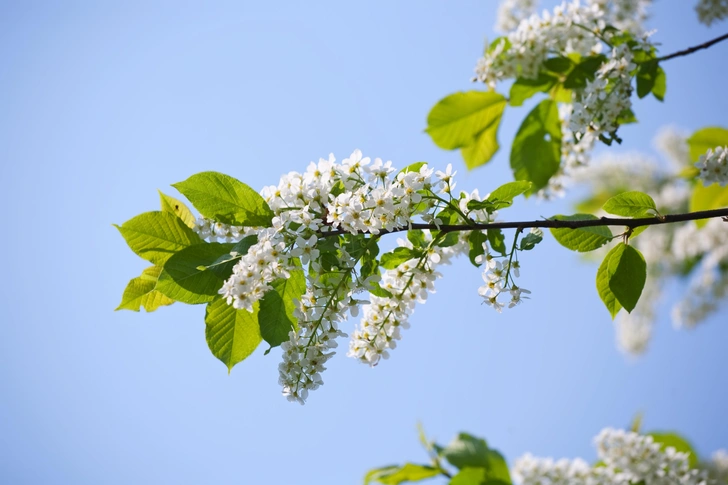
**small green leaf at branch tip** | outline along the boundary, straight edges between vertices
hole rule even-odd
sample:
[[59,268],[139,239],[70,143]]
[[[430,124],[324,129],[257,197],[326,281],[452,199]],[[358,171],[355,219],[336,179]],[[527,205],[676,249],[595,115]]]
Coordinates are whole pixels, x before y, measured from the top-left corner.
[[659,215],[654,200],[648,195],[642,192],[636,191],[629,191],[617,195],[607,200],[603,206],[603,210],[611,214],[627,217],[632,217],[637,218],[652,215]]
[[185,248],[202,243],[202,239],[178,217],[170,212],[154,211],[141,214],[127,221],[120,226],[115,226],[124,238],[132,251],[144,259],[151,262],[157,266],[162,266],[175,253]]
[[485,254],[485,249],[483,245],[488,239],[486,234],[482,231],[475,230],[471,232],[468,237],[469,249],[469,258],[471,262],[474,266],[478,267],[481,265],[476,262],[477,257]]
[[238,226],[253,226],[270,227],[273,213],[265,200],[253,189],[236,179],[227,175],[216,172],[203,172],[194,175],[184,181],[172,185],[190,200],[195,208],[204,216],[215,221]]
[[[579,252],[586,252],[595,250],[603,246],[612,240],[613,236],[609,228],[602,226],[596,226],[594,227],[588,227],[572,229],[568,228],[551,228],[550,231],[554,238],[563,246],[571,250]],[[596,220],[599,218],[591,214],[575,214],[573,215],[558,215],[551,217],[551,220],[575,221],[592,220]]]
[[205,334],[208,345],[213,355],[225,364],[229,372],[237,364],[252,354],[262,340],[258,323],[258,301],[254,304],[252,313],[245,310],[237,310],[226,302],[222,297],[218,296],[207,305],[205,319]]
[[539,231],[529,233],[521,239],[519,248],[518,249],[522,251],[532,250],[533,248],[543,240],[543,233],[540,229]]
[[374,482],[378,482],[387,485],[396,485],[406,482],[415,482],[435,477],[441,475],[441,471],[437,468],[427,465],[423,465],[407,463],[401,466],[394,465],[371,470],[367,474],[364,479],[364,484],[368,485]]
[[693,133],[687,140],[691,162],[697,162],[700,156],[705,154],[708,149],[713,149],[718,146],[724,146],[728,145],[728,129],[721,127],[717,127],[713,126],[700,129]]
[[538,104],[526,117],[522,123],[514,139],[510,156],[510,163],[515,179],[521,181],[529,181],[533,184],[527,195],[539,190],[547,185],[551,177],[557,173],[561,163],[561,146],[562,134],[557,103],[552,100],[548,99]]
[[497,132],[506,103],[506,99],[501,95],[494,92],[469,91],[455,93],[444,98],[437,103],[428,114],[426,131],[438,147],[449,150],[462,149],[461,153],[468,169],[473,169],[488,162],[499,148],[497,140]]
[[505,243],[505,237],[500,229],[489,229],[487,232],[487,237],[490,244],[491,249],[500,253],[501,255],[506,256],[508,250]]
[[178,217],[190,228],[194,228],[196,220],[193,214],[185,204],[177,199],[167,195],[158,190],[160,197],[161,210],[165,212],[169,212],[174,214]]

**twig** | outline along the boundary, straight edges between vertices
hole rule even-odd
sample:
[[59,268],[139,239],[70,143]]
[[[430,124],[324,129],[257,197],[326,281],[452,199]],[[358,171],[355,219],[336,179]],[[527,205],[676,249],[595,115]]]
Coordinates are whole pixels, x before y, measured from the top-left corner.
[[728,39],[728,33],[723,35],[706,42],[702,44],[695,46],[658,58],[657,61],[663,61],[678,57],[685,56],[699,50],[706,49],[713,45],[722,41]]
[[[606,226],[624,226],[632,229],[638,227],[682,222],[706,219],[728,217],[728,208],[700,211],[688,213],[656,216],[641,218],[621,218],[603,217],[591,220],[555,220],[551,219],[530,221],[479,223],[455,225],[440,225],[421,223],[412,223],[410,227],[395,228],[389,231],[385,230],[378,232],[379,235],[401,232],[416,229],[440,230],[444,233],[466,231],[496,229],[556,228],[578,229],[587,227]],[[335,230],[323,233],[319,237],[325,237],[349,233],[343,230]]]

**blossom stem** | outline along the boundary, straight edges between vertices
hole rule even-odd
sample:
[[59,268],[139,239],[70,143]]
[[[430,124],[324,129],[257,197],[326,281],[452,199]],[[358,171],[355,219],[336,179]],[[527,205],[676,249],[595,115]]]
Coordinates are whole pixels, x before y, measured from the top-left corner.
[[505,279],[505,287],[507,287],[512,267],[512,263],[513,257],[516,251],[519,233],[520,234],[524,228],[520,227],[516,229],[512,248],[510,253],[508,262],[508,266]]

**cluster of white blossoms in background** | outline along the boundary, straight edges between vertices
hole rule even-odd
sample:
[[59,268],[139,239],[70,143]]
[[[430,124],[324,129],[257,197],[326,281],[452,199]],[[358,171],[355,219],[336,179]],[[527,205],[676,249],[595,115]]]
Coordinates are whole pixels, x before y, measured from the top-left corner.
[[497,19],[494,28],[497,32],[505,33],[509,32],[517,28],[520,22],[532,15],[536,10],[537,0],[502,0],[497,11]]
[[600,67],[594,80],[589,80],[584,90],[575,92],[572,111],[569,121],[569,130],[580,138],[597,138],[603,134],[616,131],[620,115],[631,108],[631,100],[632,88],[631,84],[632,72],[637,66],[632,62],[633,56],[631,51],[625,43],[612,50],[611,59]]
[[713,149],[709,149],[706,154],[700,156],[699,160],[695,165],[700,171],[699,176],[705,186],[717,183],[721,186],[728,186],[728,146],[724,147],[717,147]]
[[[646,350],[652,334],[664,287],[671,277],[682,278],[689,274],[690,282],[678,301],[673,303],[671,315],[674,328],[692,328],[719,310],[728,297],[728,224],[719,219],[709,220],[701,229],[693,222],[650,226],[645,234],[629,240],[643,255],[648,267],[647,280],[638,304],[632,313],[620,312],[615,321],[617,345],[626,354],[639,355]],[[669,163],[667,167],[648,156],[638,153],[606,153],[597,157],[589,166],[575,169],[571,177],[575,183],[588,184],[592,194],[614,194],[629,189],[642,191],[651,194],[662,213],[683,213],[688,211],[691,191],[688,182],[678,175],[691,165],[685,132],[668,126],[659,131],[653,144]],[[593,252],[595,258],[603,257],[607,249]]]
[[[398,250],[406,249],[409,259],[381,273],[376,257],[378,236],[388,232],[412,230],[412,224],[421,221],[439,229],[443,223],[438,217],[446,212],[449,223],[456,217],[460,224],[492,222],[498,213],[484,209],[468,210],[468,202],[485,200],[477,192],[454,194],[455,182],[452,167],[436,172],[425,164],[416,164],[396,173],[390,162],[366,158],[358,150],[338,164],[333,156],[310,163],[305,173],[291,172],[281,178],[277,186],[266,187],[260,192],[273,212],[271,228],[255,228],[230,226],[203,218],[197,220],[194,229],[202,238],[212,241],[238,242],[243,254],[231,253],[235,261],[231,276],[225,282],[219,292],[233,308],[253,312],[266,293],[272,290],[277,280],[290,278],[292,272],[304,271],[307,290],[295,304],[296,327],[281,346],[283,353],[279,369],[279,382],[287,399],[304,404],[310,392],[323,384],[322,375],[327,361],[334,355],[339,339],[347,336],[340,328],[348,313],[356,317],[361,304],[363,309],[362,320],[352,335],[348,355],[372,366],[387,357],[401,336],[417,303],[424,303],[440,275],[436,269],[458,255],[470,252],[469,231],[455,233],[419,231],[414,244],[408,240],[398,240]],[[516,287],[512,279],[519,274],[517,258],[508,266],[497,263],[484,244],[485,256],[480,257],[489,275],[509,267],[510,281],[496,281],[495,287],[511,294],[511,306],[516,305],[527,291]],[[357,299],[358,293],[370,293],[368,299]],[[364,257],[369,258],[365,271]]]
[[601,431],[594,440],[601,465],[592,467],[581,459],[570,460],[564,459],[556,461],[549,458],[537,458],[529,454],[525,455],[516,461],[512,471],[516,481],[523,485],[628,485],[642,482],[646,485],[700,485],[708,483],[707,471],[689,468],[688,453],[677,452],[672,446],[662,450],[660,443],[655,443],[652,437],[622,430],[608,428]]
[[[647,17],[647,11],[652,2],[651,0],[585,0],[585,6],[589,8],[595,8],[599,10],[606,23],[619,29],[635,34],[641,34],[644,30],[643,24]],[[535,0],[502,0],[498,9],[496,22],[494,28],[497,32],[507,33],[517,28],[520,23],[535,13],[539,2]],[[720,4],[726,0],[702,0],[701,3]],[[711,11],[717,11],[713,7]]]
[[695,8],[699,18],[699,21],[709,26],[714,22],[722,20],[728,17],[728,0],[700,0]]
[[[520,16],[520,21],[506,37],[494,43],[477,63],[475,80],[483,82],[494,90],[499,81],[516,78],[536,79],[548,58],[555,55],[566,56],[572,55],[589,56],[603,53],[606,47],[609,58],[599,68],[595,79],[586,81],[586,87],[572,89],[571,103],[561,103],[559,113],[562,124],[562,162],[558,171],[538,194],[542,199],[562,196],[572,170],[589,162],[589,155],[599,137],[614,133],[618,128],[620,118],[631,111],[632,77],[637,67],[633,60],[633,50],[649,51],[654,47],[647,40],[650,34],[643,27],[651,0],[576,0],[562,3],[551,12],[545,10],[542,15],[521,16],[536,9],[533,2],[519,2],[514,0],[501,3],[498,28],[514,25]],[[606,42],[612,34],[606,26],[611,26],[634,35],[640,41],[630,48],[625,43],[611,48]]]

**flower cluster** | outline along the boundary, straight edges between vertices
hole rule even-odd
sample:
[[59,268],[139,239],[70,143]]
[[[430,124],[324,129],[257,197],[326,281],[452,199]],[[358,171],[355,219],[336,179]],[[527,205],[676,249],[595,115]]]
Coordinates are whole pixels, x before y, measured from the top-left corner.
[[545,60],[554,52],[562,54],[576,53],[585,56],[601,53],[604,44],[591,32],[601,32],[605,25],[602,12],[594,6],[583,6],[577,1],[570,3],[563,3],[555,8],[552,13],[545,11],[542,16],[533,15],[521,21],[516,29],[489,49],[482,58],[478,60],[475,71],[476,75],[475,79],[495,89],[497,82],[518,77],[533,79],[537,78]]
[[597,138],[604,134],[614,132],[618,128],[620,116],[631,108],[632,81],[632,72],[636,69],[636,65],[632,62],[633,57],[632,52],[625,43],[612,50],[611,59],[599,68],[595,79],[588,81],[584,90],[575,92],[572,111],[569,121],[569,129],[579,138]]
[[233,269],[233,273],[230,278],[226,280],[219,292],[226,299],[228,304],[239,310],[244,309],[252,313],[254,304],[260,300],[271,287],[270,284],[277,279],[290,277],[289,271],[295,268],[289,265],[289,256],[286,252],[286,240],[274,229],[263,229],[258,232],[258,242],[249,247],[247,253],[241,256]]
[[660,444],[655,442],[652,437],[625,431],[608,428],[601,431],[594,440],[602,466],[589,466],[584,460],[578,459],[573,460],[563,459],[556,461],[549,458],[537,458],[528,454],[518,459],[514,465],[513,474],[522,485],[536,485],[551,484],[574,485],[599,484],[610,485],[627,485],[635,483],[675,485],[698,485],[706,483],[707,477],[706,472],[688,468],[688,453],[677,452],[672,446],[662,450]]
[[352,283],[347,274],[340,273],[335,276],[333,284],[320,284],[314,281],[298,303],[296,314],[299,329],[289,332],[290,340],[281,345],[283,352],[282,361],[279,365],[279,383],[283,389],[283,394],[290,401],[304,404],[310,390],[314,390],[324,383],[320,374],[326,369],[324,365],[334,354],[334,350],[338,345],[337,338],[347,336],[339,328],[338,324],[345,319],[345,314],[348,308],[346,297],[350,297],[353,290]]
[[[439,247],[429,231],[425,231],[423,235],[426,247],[421,256],[401,263],[395,268],[384,272],[380,285],[384,291],[383,296],[371,295],[369,304],[363,307],[363,316],[358,327],[352,335],[348,355],[372,366],[376,366],[381,358],[387,359],[389,355],[388,350],[396,348],[396,343],[401,337],[401,330],[409,328],[409,317],[414,310],[416,303],[425,303],[429,293],[435,293],[434,282],[441,276],[436,270],[437,266],[450,263],[451,258],[465,251],[468,247],[466,240],[460,235],[456,244],[446,247]],[[409,241],[398,239],[399,246],[414,249]]]
[[724,147],[717,147],[714,149],[709,149],[706,154],[700,156],[699,160],[695,165],[700,171],[699,176],[705,186],[717,183],[721,186],[728,186],[728,146]]
[[699,0],[699,1],[695,8],[699,18],[699,21],[709,26],[714,22],[722,20],[728,17],[728,0]]
[[[468,231],[449,233],[444,231],[412,230],[412,224],[419,219],[439,230],[445,218],[448,223],[492,222],[498,213],[482,208],[485,200],[477,192],[454,194],[455,182],[452,167],[436,172],[425,164],[416,164],[396,173],[390,162],[366,158],[358,150],[338,164],[333,156],[310,163],[305,173],[291,172],[281,178],[278,185],[263,188],[262,195],[273,212],[271,228],[235,227],[200,218],[194,229],[200,236],[211,241],[240,242],[241,254],[231,253],[236,263],[219,292],[233,308],[254,312],[258,302],[281,280],[289,278],[294,271],[306,274],[306,291],[295,303],[296,326],[281,345],[283,353],[279,369],[279,383],[289,401],[304,403],[310,391],[321,386],[326,362],[334,355],[339,339],[346,336],[340,326],[349,312],[356,317],[359,305],[364,304],[361,322],[352,335],[348,355],[372,366],[387,357],[401,336],[417,303],[423,303],[434,290],[434,282],[440,275],[436,269],[456,256],[471,251]],[[508,268],[506,280],[493,280],[498,292],[507,291],[511,294],[511,307],[528,291],[516,287],[512,278],[518,274],[517,258],[506,265],[494,262],[485,243],[481,260],[490,276]],[[388,255],[396,259],[396,264],[387,263],[383,274],[379,268],[377,240],[383,233],[407,229],[408,240],[398,240],[399,247]],[[369,301],[356,299],[356,294],[369,292]],[[467,206],[472,200],[481,204],[471,210]]]
[[[560,105],[559,112],[562,123],[562,162],[558,171],[538,194],[542,199],[563,196],[565,186],[573,169],[588,163],[590,152],[599,138],[610,144],[622,120],[628,118],[631,111],[632,79],[637,69],[634,57],[639,50],[642,57],[651,56],[654,49],[643,26],[651,0],[591,0],[564,2],[550,11],[544,11],[541,16],[535,14],[516,22],[526,12],[536,10],[533,2],[509,0],[502,2],[499,27],[514,26],[507,36],[495,41],[477,62],[474,80],[481,81],[494,90],[499,81],[516,78],[537,79],[543,70],[548,70],[546,61],[553,56],[576,58],[608,54],[608,58],[598,67],[594,79],[588,79],[583,87],[571,87],[571,101]],[[608,26],[630,35],[635,42],[612,42],[616,32]]]
[[[487,245],[483,243],[484,254],[475,258],[476,263],[483,265],[483,271],[482,276],[485,283],[478,290],[478,294],[483,298],[485,303],[500,313],[506,304],[498,300],[499,296],[504,293],[508,293],[510,297],[508,304],[508,308],[512,308],[522,302],[522,299],[527,298],[523,295],[532,293],[528,290],[517,286],[514,282],[514,278],[520,276],[520,265],[517,259],[510,258],[507,262],[497,261],[489,251]],[[542,230],[535,228],[530,232],[542,238]]]

